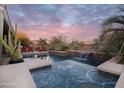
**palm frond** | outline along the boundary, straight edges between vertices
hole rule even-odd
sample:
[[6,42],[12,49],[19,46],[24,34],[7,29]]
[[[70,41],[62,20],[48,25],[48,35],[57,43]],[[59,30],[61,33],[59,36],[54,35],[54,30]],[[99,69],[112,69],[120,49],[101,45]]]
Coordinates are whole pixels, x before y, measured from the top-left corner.
[[106,26],[110,24],[116,23],[124,25],[124,16],[119,16],[121,15],[117,16],[116,16],[108,18],[105,22],[104,20],[103,26]]

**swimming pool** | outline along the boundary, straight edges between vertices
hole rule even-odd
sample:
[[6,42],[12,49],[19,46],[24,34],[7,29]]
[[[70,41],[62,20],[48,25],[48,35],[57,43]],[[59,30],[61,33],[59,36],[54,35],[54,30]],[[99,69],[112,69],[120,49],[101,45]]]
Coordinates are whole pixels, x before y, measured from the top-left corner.
[[47,61],[48,59],[50,60],[54,63],[53,64],[51,67],[47,68],[40,69],[32,71],[31,70],[32,75],[37,87],[40,88],[113,88],[115,85],[118,79],[118,76],[113,75],[106,73],[101,72],[97,70],[96,66],[98,65],[98,62],[94,62],[94,65],[93,62],[85,59],[82,59],[74,57],[69,57],[51,56],[47,56]]

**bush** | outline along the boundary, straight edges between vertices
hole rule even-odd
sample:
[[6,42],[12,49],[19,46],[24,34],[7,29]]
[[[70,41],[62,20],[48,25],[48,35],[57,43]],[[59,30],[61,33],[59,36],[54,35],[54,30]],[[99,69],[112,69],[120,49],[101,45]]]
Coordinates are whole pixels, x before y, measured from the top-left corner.
[[64,46],[59,50],[64,51],[65,51],[69,49],[69,47],[68,46]]
[[21,46],[25,47],[23,46],[30,46],[28,45],[32,44],[32,42],[26,34],[22,32],[17,32],[16,36],[17,40],[21,42]]

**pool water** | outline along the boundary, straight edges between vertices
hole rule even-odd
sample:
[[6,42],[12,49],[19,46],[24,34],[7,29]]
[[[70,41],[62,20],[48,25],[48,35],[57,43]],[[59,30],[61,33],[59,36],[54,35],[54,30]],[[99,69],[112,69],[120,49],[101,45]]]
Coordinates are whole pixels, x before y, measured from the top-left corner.
[[76,57],[70,58],[64,57],[52,56],[48,56],[47,61],[48,59],[53,62],[53,65],[50,67],[42,69],[38,69],[38,70],[31,71],[32,75],[37,87],[40,88],[113,88],[115,85],[118,79],[118,76],[113,75],[106,73],[105,73],[98,71],[96,67],[97,63],[98,62],[94,62],[95,65],[93,65],[93,62],[87,60],[75,58]]

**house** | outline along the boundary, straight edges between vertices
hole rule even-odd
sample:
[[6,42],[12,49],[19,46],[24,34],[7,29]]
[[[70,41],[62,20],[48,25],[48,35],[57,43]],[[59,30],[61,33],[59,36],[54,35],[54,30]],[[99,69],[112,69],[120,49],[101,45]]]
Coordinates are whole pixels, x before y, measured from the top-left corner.
[[[8,35],[9,30],[11,34],[11,40],[13,45],[14,43],[15,35],[16,35],[11,23],[7,10],[7,9],[5,5],[1,5],[0,3],[0,34],[4,39],[6,35],[7,41],[8,44],[8,38],[9,40]],[[5,54],[4,49],[4,48],[0,43],[0,65],[7,64],[8,60],[10,59],[9,55]]]

